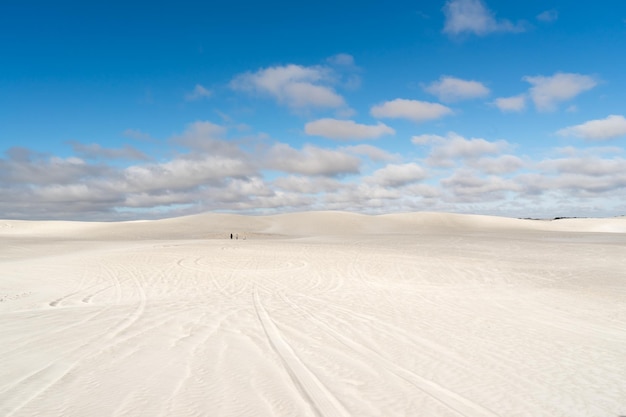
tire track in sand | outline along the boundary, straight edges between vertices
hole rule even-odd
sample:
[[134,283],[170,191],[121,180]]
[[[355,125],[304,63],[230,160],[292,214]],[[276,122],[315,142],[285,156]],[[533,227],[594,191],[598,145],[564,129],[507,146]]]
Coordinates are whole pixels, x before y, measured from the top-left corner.
[[310,313],[306,311],[291,301],[281,291],[279,293],[280,298],[294,310],[328,333],[341,343],[368,358],[375,363],[380,363],[390,372],[400,378],[408,382],[447,408],[459,415],[465,417],[499,417],[499,415],[477,404],[455,392],[451,391],[436,383],[412,372],[400,366],[379,354],[379,353],[349,338],[344,336]]
[[[76,355],[75,359],[68,364],[63,361],[57,361],[31,374],[7,389],[0,392],[0,399],[3,403],[0,412],[5,412],[4,416],[8,417],[13,415],[22,409],[27,405],[60,381],[73,370],[85,359],[93,354],[93,351],[79,352],[84,346],[81,346],[72,350],[69,356]],[[120,269],[131,274],[131,279],[134,283],[139,296],[139,301],[136,306],[135,311],[127,318],[123,320],[113,329],[100,338],[106,341],[106,345],[100,347],[99,351],[106,349],[111,345],[115,344],[114,339],[131,327],[139,318],[144,313],[147,302],[146,292],[134,272],[120,264],[118,265]],[[21,398],[15,395],[15,391],[19,390],[19,386],[26,382],[30,382],[36,387],[27,398]]]
[[288,372],[294,381],[301,389],[309,400],[316,413],[320,416],[349,417],[350,414],[305,364],[299,358],[292,348],[284,338],[261,303],[257,289],[255,288],[253,293],[254,303],[258,317],[272,347],[282,360]]

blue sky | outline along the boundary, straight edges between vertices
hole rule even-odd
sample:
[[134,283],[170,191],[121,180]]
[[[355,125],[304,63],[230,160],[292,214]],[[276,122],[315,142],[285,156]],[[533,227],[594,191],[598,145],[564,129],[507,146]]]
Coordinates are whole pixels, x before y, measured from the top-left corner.
[[438,211],[523,217],[626,215],[626,53],[626,3],[617,0],[583,4],[564,0],[511,2],[493,0],[314,2],[153,2],[150,6],[114,1],[99,5],[72,1],[47,2],[3,1],[0,13],[0,218],[102,220],[158,218],[210,211],[264,214],[309,210],[345,210],[367,213]]

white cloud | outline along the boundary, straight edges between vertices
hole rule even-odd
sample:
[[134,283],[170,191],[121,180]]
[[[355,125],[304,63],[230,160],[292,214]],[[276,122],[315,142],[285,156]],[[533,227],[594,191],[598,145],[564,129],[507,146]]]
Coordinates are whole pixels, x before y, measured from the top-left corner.
[[101,190],[86,184],[74,183],[68,184],[51,184],[41,187],[37,187],[34,191],[35,198],[40,199],[46,203],[53,203],[68,204],[66,203],[78,204],[86,202],[93,204],[99,201],[106,202],[111,196],[101,194]]
[[226,128],[208,121],[197,121],[188,125],[182,134],[174,136],[171,141],[176,144],[181,145],[196,152],[217,154],[231,157],[241,155],[241,152],[235,143],[223,140],[222,137],[228,132]]
[[358,144],[360,145],[348,146],[341,148],[349,153],[360,155],[364,155],[373,161],[391,161],[396,159],[400,156],[392,154],[387,151],[377,147],[365,144]]
[[50,184],[66,184],[107,174],[109,170],[104,164],[90,164],[81,158],[73,157],[62,158],[54,156],[40,155],[23,148],[12,148],[7,151],[9,158],[5,159],[0,158],[0,181],[11,186],[29,185],[36,186]]
[[425,91],[436,96],[440,100],[444,102],[455,102],[463,100],[479,98],[489,95],[490,90],[480,82],[471,80],[465,80],[449,76],[442,76],[439,80],[432,83],[425,87]]
[[191,151],[175,157],[165,162],[130,166],[120,170],[117,187],[121,192],[130,193],[166,193],[170,194],[198,189],[209,184],[226,183],[236,178],[250,177],[256,174],[256,167],[250,154],[246,153],[235,142],[221,139],[227,132],[225,127],[206,121],[197,121],[188,125],[184,132],[171,138],[170,143],[186,147]]
[[504,155],[496,157],[483,157],[469,163],[469,165],[481,172],[494,175],[501,175],[514,172],[522,168],[525,164],[519,157],[512,155]]
[[[0,155],[0,218],[51,218],[107,220],[180,215],[209,210],[234,210],[244,213],[265,214],[303,209],[346,210],[374,213],[419,210],[467,211],[479,213],[532,217],[538,215],[613,215],[626,208],[626,164],[621,146],[553,149],[554,159],[532,159],[509,154],[512,145],[507,142],[463,137],[455,133],[415,135],[411,140],[417,147],[412,151],[395,154],[386,149],[362,143],[354,146],[322,147],[307,145],[297,148],[285,143],[272,143],[270,136],[262,137],[254,132],[236,132],[234,120],[230,129],[208,121],[196,121],[164,143],[166,158],[158,162],[110,160],[114,158],[138,158],[144,154],[130,147],[106,148],[96,144],[69,143],[74,156],[58,157],[21,148],[10,148]],[[626,116],[613,115],[562,129],[556,133],[592,140],[603,140],[626,135]],[[311,126],[336,137],[371,137],[386,131],[383,124],[362,125],[348,120],[322,119],[330,124],[312,122]]]
[[397,187],[421,181],[428,176],[427,171],[416,163],[407,163],[405,164],[390,164],[382,168],[377,170],[369,177],[365,178],[365,182],[385,187]]
[[420,145],[427,145],[439,143],[444,141],[447,139],[443,136],[430,134],[421,134],[423,135],[419,135],[413,136],[411,140],[413,144]]
[[598,83],[593,77],[585,75],[573,73],[557,73],[552,76],[526,76],[522,78],[533,86],[529,90],[530,97],[539,111],[552,111],[556,109],[558,103],[572,99],[581,93],[595,87]]
[[359,124],[351,120],[342,120],[326,118],[310,122],[305,125],[305,130],[306,134],[311,135],[320,136],[332,139],[348,140],[349,139],[374,139],[384,135],[391,135],[395,134],[395,130],[388,126],[380,122],[376,125],[369,125]]
[[536,16],[537,20],[544,22],[552,22],[557,20],[558,18],[558,11],[554,9],[550,9],[552,10],[547,10]]
[[228,177],[241,177],[254,174],[254,169],[244,160],[219,156],[208,156],[196,157],[192,155],[188,155],[163,163],[131,166],[123,170],[124,182],[128,187],[126,191],[131,192],[138,192],[162,190],[183,190],[197,187],[207,182],[220,181]]
[[588,140],[605,140],[612,139],[626,135],[626,118],[621,115],[610,115],[604,119],[593,120],[577,125],[568,127],[555,132],[559,135],[564,136],[572,136],[582,138]]
[[276,170],[294,174],[329,176],[337,176],[347,174],[354,174],[359,172],[360,163],[360,159],[354,156],[340,151],[325,149],[309,145],[304,146],[302,150],[297,150],[286,144],[279,143],[273,146],[268,153],[265,165],[266,169]]
[[481,138],[477,138],[467,139],[451,131],[446,137],[435,135],[422,135],[412,137],[412,143],[419,145],[430,145],[431,149],[426,161],[429,165],[443,167],[449,167],[456,166],[456,159],[462,159],[470,161],[475,161],[486,155],[497,154],[508,148],[510,145],[504,141],[491,142]]
[[458,35],[462,33],[470,33],[481,36],[496,32],[523,32],[526,26],[521,22],[514,24],[505,19],[496,19],[492,12],[488,9],[481,0],[450,0],[446,2],[443,10],[446,18],[443,32],[452,35]]
[[599,177],[604,176],[608,177],[613,176],[626,175],[624,171],[624,166],[626,166],[626,161],[622,158],[603,158],[591,155],[575,155],[565,158],[551,159],[543,160],[537,164],[537,168],[545,172],[555,172],[559,174],[574,174],[595,177]]
[[520,112],[524,110],[526,106],[526,95],[524,94],[515,96],[502,98],[498,98],[494,100],[494,104],[503,112]]
[[437,119],[453,113],[451,109],[438,103],[427,102],[414,100],[400,99],[395,99],[372,107],[370,111],[371,115],[377,118],[403,118],[411,120],[415,122],[423,122],[429,120]]
[[190,198],[189,192],[183,191],[173,191],[165,190],[157,193],[143,192],[138,192],[126,194],[123,203],[124,207],[136,209],[141,208],[149,209],[158,206],[164,206],[184,204],[189,204]]
[[453,195],[456,202],[483,202],[504,199],[507,193],[521,190],[522,187],[514,181],[498,176],[484,176],[471,170],[465,169],[460,169],[447,178],[442,180],[441,184]]
[[261,69],[253,73],[249,72],[236,76],[229,85],[235,90],[260,93],[270,95],[283,104],[294,109],[300,109],[309,107],[332,108],[338,108],[345,105],[344,99],[334,91],[329,84],[333,81],[328,68],[318,66],[312,67],[306,67],[292,64],[285,66],[279,66]]
[[345,187],[334,193],[329,193],[324,196],[323,203],[324,207],[331,210],[350,210],[361,211],[368,210],[372,208],[382,208],[389,207],[389,200],[394,201],[394,206],[397,207],[395,202],[404,195],[397,189],[364,183],[360,183],[351,187]]
[[203,138],[201,139],[217,138],[222,136],[226,133],[226,128],[208,121],[197,121],[187,125],[186,129],[182,135],[175,137],[181,140]]
[[325,192],[333,192],[344,187],[345,185],[336,179],[328,177],[313,177],[289,175],[285,177],[280,177],[273,181],[273,184],[280,189],[285,191],[309,194],[315,194]]
[[550,193],[559,192],[565,195],[568,201],[575,197],[592,198],[604,195],[623,200],[626,187],[626,173],[624,169],[626,162],[623,158],[608,158],[590,155],[577,154],[563,158],[542,160],[536,164],[537,173],[532,173],[519,177],[518,182],[526,187],[529,193]]
[[260,176],[247,176],[245,177],[232,178],[229,182],[228,180],[226,187],[221,187],[222,193],[221,200],[233,203],[240,201],[249,196],[260,197],[273,197],[276,193]]
[[490,142],[484,139],[476,138],[468,139],[458,136],[454,136],[441,145],[434,148],[429,157],[429,162],[438,165],[447,165],[452,164],[451,160],[459,158],[470,159],[479,157],[488,154],[494,154],[499,152],[506,146],[505,142]]
[[249,212],[259,214],[281,212],[293,210],[302,210],[310,207],[315,203],[315,199],[309,196],[296,193],[277,191],[273,191],[268,196],[264,193],[260,194],[244,194],[237,188],[238,184],[234,183],[229,188],[219,188],[214,190],[210,190],[210,195],[207,195],[202,211],[215,210],[236,210],[244,213]]
[[212,96],[212,92],[201,85],[200,84],[196,84],[192,92],[189,93],[185,95],[185,100],[188,101],[195,101],[210,97]]

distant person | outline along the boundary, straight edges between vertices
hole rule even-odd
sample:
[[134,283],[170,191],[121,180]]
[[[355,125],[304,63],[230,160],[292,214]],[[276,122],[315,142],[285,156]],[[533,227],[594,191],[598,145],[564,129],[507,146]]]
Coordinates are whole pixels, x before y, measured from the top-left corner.
[[233,235],[231,232],[230,237],[231,241],[233,239]]

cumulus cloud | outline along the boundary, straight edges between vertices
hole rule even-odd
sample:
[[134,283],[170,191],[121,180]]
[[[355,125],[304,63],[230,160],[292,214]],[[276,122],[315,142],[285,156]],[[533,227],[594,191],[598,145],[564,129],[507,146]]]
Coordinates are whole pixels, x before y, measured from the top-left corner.
[[222,137],[226,133],[226,128],[220,125],[218,125],[209,121],[197,121],[187,125],[185,130],[182,135],[175,136],[175,140],[182,142],[188,142],[186,141],[194,142],[198,140],[209,139],[214,139]]
[[375,146],[364,144],[358,144],[360,145],[347,146],[340,149],[344,150],[349,153],[366,156],[373,161],[379,162],[384,161],[391,161],[399,158],[399,156],[392,154],[387,151]]
[[427,160],[429,164],[436,166],[454,166],[454,159],[473,159],[490,154],[495,154],[502,151],[506,146],[506,142],[501,141],[497,142],[490,142],[480,138],[466,139],[460,136],[456,136],[451,138],[444,143],[433,148]]
[[200,121],[188,125],[185,131],[171,138],[169,145],[188,147],[188,153],[173,153],[173,157],[162,162],[136,163],[125,167],[106,164],[110,156],[121,156],[100,147],[73,143],[75,153],[89,153],[90,159],[75,157],[61,158],[31,151],[24,148],[10,148],[0,159],[0,215],[6,217],[92,219],[118,219],[139,216],[178,215],[200,210],[226,209],[235,210],[264,210],[310,207],[319,199],[299,193],[295,180],[273,183],[265,178],[263,172],[276,171],[301,177],[300,190],[307,188],[312,193],[334,192],[340,183],[336,178],[349,174],[359,174],[361,155],[384,158],[384,151],[377,152],[374,147],[333,150],[308,145],[298,150],[280,142],[264,149],[261,143],[251,149],[220,137],[226,135],[226,129],[210,122]]
[[494,99],[494,105],[504,112],[519,112],[523,111],[526,107],[526,94],[522,94],[516,96],[500,98]]
[[578,137],[587,140],[599,141],[617,138],[626,135],[626,118],[621,115],[610,115],[604,119],[591,120],[581,124],[564,128],[556,132],[558,135]]
[[325,210],[348,210],[371,213],[388,213],[391,206],[396,211],[410,211],[432,209],[442,202],[440,189],[421,182],[400,182],[395,186],[384,186],[375,182],[372,177],[366,177],[365,181],[360,181],[356,183],[348,183],[334,192],[326,193],[320,202]]
[[197,121],[188,125],[182,133],[174,136],[170,139],[170,143],[187,148],[187,153],[180,154],[165,162],[129,166],[121,172],[120,189],[130,193],[137,193],[172,192],[197,189],[208,184],[225,184],[235,179],[249,178],[257,175],[257,165],[251,155],[243,150],[236,142],[223,139],[227,132],[226,128],[208,121]]
[[334,192],[346,186],[336,178],[328,177],[311,177],[300,175],[289,175],[285,177],[279,177],[273,181],[273,185],[282,190],[292,192],[307,194],[315,194],[329,192]]
[[92,206],[101,203],[118,203],[122,200],[109,192],[98,185],[96,181],[91,183],[49,184],[44,186],[33,188],[33,197],[46,204],[54,203],[61,204],[82,204],[84,209],[85,206]]
[[581,93],[594,88],[598,83],[593,77],[586,75],[571,73],[557,73],[552,76],[526,76],[522,78],[533,86],[529,89],[529,94],[538,111],[552,111],[556,110],[558,103],[572,99]]
[[24,185],[30,185],[34,186],[50,184],[62,184],[71,183],[86,178],[91,178],[107,174],[108,168],[103,164],[89,164],[83,159],[76,157],[63,158],[32,152],[25,148],[15,147],[7,151],[8,158],[0,158],[0,179],[4,184],[8,183],[15,186]]
[[241,150],[235,142],[227,141],[223,139],[227,132],[227,128],[208,121],[197,121],[187,125],[185,130],[180,134],[173,136],[170,141],[177,145],[181,145],[195,152],[232,157],[243,158],[243,154]]
[[360,159],[344,152],[316,147],[311,145],[304,146],[302,150],[298,150],[286,144],[279,143],[273,146],[268,153],[264,168],[295,174],[329,176],[339,176],[347,174],[355,174],[359,172],[360,164]]
[[505,198],[507,193],[520,191],[521,187],[514,180],[503,178],[499,176],[485,176],[468,169],[460,169],[453,173],[450,177],[446,178],[441,181],[442,186],[451,194],[456,202],[481,202],[497,200],[501,200]]
[[385,187],[397,187],[402,186],[420,181],[428,177],[427,171],[416,163],[408,163],[404,164],[390,164],[382,168],[377,170],[370,176],[365,179],[366,182]]
[[164,207],[174,205],[188,205],[190,201],[189,197],[189,192],[185,191],[176,191],[164,190],[158,193],[140,192],[129,193],[124,195],[125,198],[121,204],[126,208],[137,209],[150,209],[156,207]]
[[482,36],[492,33],[499,32],[509,32],[516,33],[525,31],[525,25],[522,21],[515,24],[505,19],[497,19],[481,0],[448,0],[443,9],[445,16],[445,23],[443,32],[449,35],[457,35],[467,33]]
[[482,157],[474,161],[470,161],[469,165],[481,172],[494,175],[502,175],[511,173],[519,170],[525,166],[525,164],[522,159],[514,155],[503,155],[496,157]]
[[[474,138],[468,139],[453,132],[449,132],[446,136],[427,134],[412,137],[412,144],[428,148],[428,153],[424,160],[427,165],[438,169],[438,172],[445,172],[449,169],[459,170],[465,170],[472,173],[472,178],[486,176],[510,176],[526,166],[525,162],[517,156],[503,153],[512,147],[508,142],[502,140],[498,141],[490,141],[480,138]],[[464,181],[460,178],[454,180],[454,184]]]
[[203,86],[199,84],[196,84],[193,90],[185,95],[185,100],[188,101],[197,101],[203,99],[208,98],[212,96],[212,92]]
[[233,178],[227,182],[220,188],[215,187],[209,190],[211,195],[222,204],[227,203],[227,204],[236,205],[245,202],[257,201],[261,198],[270,198],[274,197],[278,194],[259,176]]
[[593,155],[573,155],[568,157],[552,159],[546,159],[536,164],[537,168],[544,172],[555,172],[559,174],[574,174],[595,177],[607,176],[625,175],[624,168],[626,161],[622,158],[617,157],[611,158],[604,158]]
[[576,152],[563,158],[546,159],[538,162],[535,167],[536,171],[519,177],[518,182],[525,186],[529,193],[566,193],[570,197],[597,197],[603,195],[623,199],[626,186],[626,172],[623,167],[626,166],[626,159],[619,157],[608,158],[595,155]]
[[417,145],[428,145],[432,144],[441,143],[445,141],[446,137],[438,135],[430,134],[424,134],[420,135],[412,136],[411,142]]
[[332,139],[346,140],[353,139],[374,139],[384,135],[391,135],[395,134],[395,130],[388,126],[380,122],[375,125],[369,125],[359,124],[351,120],[341,120],[329,118],[325,118],[310,122],[305,125],[305,130],[306,134],[311,135],[320,136]]
[[467,139],[451,131],[447,136],[431,135],[419,135],[412,138],[413,143],[419,145],[427,145],[431,146],[430,152],[426,160],[429,165],[443,167],[450,167],[455,165],[457,159],[472,160],[477,160],[482,157],[487,155],[498,154],[511,146],[505,141],[499,141],[493,142],[480,138]]
[[439,80],[427,85],[424,89],[429,93],[434,95],[440,100],[444,102],[455,102],[470,99],[480,98],[489,95],[490,91],[485,85],[477,81],[471,80],[465,80],[449,76],[442,76]]
[[294,109],[299,109],[312,107],[323,108],[338,108],[345,105],[344,99],[334,91],[331,85],[333,79],[329,68],[318,66],[307,67],[291,64],[284,66],[278,66],[260,69],[255,72],[249,72],[236,76],[230,83],[231,88],[241,91],[258,93],[268,95],[274,98],[280,103]]
[[220,181],[227,177],[241,177],[253,174],[255,170],[247,162],[239,159],[215,156],[205,156],[199,157],[187,155],[162,163],[131,166],[125,169],[123,173],[127,190],[131,192],[142,191],[167,190],[183,190],[196,187],[207,182]]
[[380,118],[402,118],[411,120],[417,123],[440,118],[453,113],[451,109],[443,105],[436,103],[415,100],[401,99],[397,99],[376,105],[371,108],[370,113],[373,117]]
[[[307,145],[297,148],[284,143],[268,143],[271,138],[228,138],[238,132],[208,121],[195,121],[163,143],[170,149],[168,160],[127,159],[135,154],[125,147],[107,149],[93,144],[70,143],[73,156],[60,157],[16,147],[0,155],[0,218],[53,218],[106,220],[180,215],[207,210],[231,210],[256,214],[308,209],[331,209],[378,213],[401,210],[432,210],[486,212],[500,210],[500,214],[531,217],[539,212],[554,216],[569,213],[580,215],[585,204],[615,203],[616,208],[626,199],[626,164],[621,147],[590,147],[582,151],[573,147],[554,150],[557,156],[550,159],[536,160],[509,154],[512,145],[507,142],[465,137],[452,132],[444,135],[424,134],[415,136],[410,140],[419,147],[418,158],[411,152],[398,154],[367,144],[329,148]],[[593,140],[607,139],[616,133],[614,121],[620,130],[625,116],[612,116],[563,129],[563,134],[576,135]]]
[[74,156],[63,158],[31,151],[24,148],[11,148],[5,152],[6,158],[0,157],[0,217],[36,219],[73,218],[81,218],[91,213],[96,213],[100,216],[106,216],[111,207],[123,200],[100,186],[103,178],[108,178],[115,174],[115,169],[99,162],[91,163]]
[[354,184],[350,187],[345,187],[333,193],[329,193],[324,196],[323,201],[324,206],[331,210],[344,209],[342,210],[369,211],[373,209],[387,209],[391,201],[396,208],[400,199],[408,197],[399,188],[389,187],[385,187],[378,185],[364,182],[362,183]]

